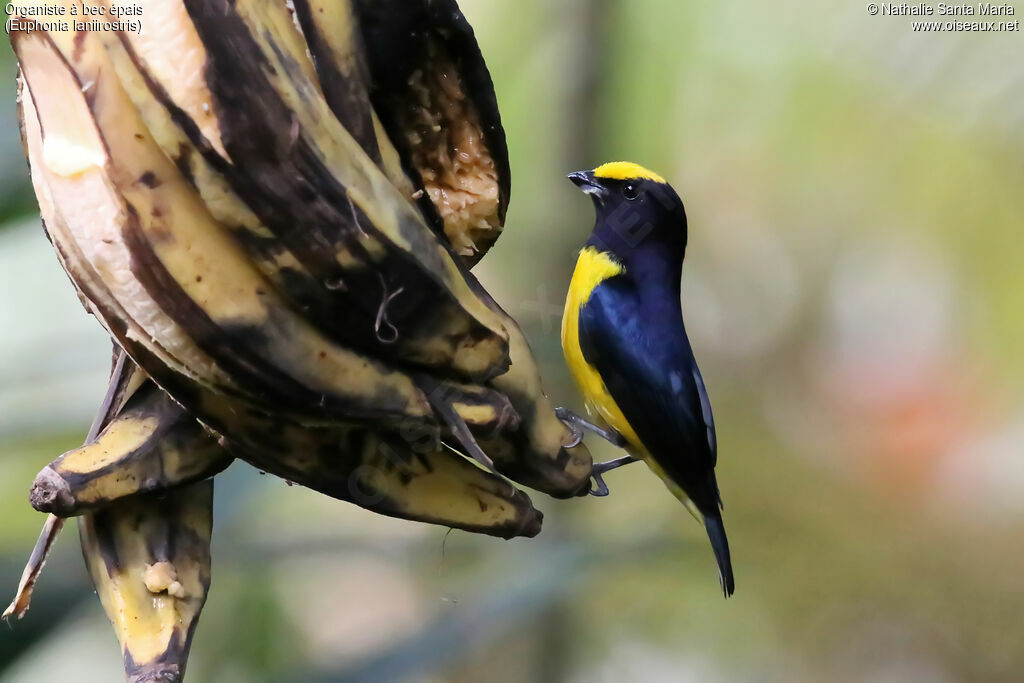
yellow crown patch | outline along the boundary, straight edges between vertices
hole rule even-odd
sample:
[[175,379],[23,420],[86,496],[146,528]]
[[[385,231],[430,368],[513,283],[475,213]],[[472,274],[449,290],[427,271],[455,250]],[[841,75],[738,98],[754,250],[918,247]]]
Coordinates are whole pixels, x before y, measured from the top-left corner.
[[659,183],[666,184],[665,178],[637,164],[630,162],[611,162],[600,166],[593,171],[595,177],[600,178],[620,180],[643,179],[647,179]]

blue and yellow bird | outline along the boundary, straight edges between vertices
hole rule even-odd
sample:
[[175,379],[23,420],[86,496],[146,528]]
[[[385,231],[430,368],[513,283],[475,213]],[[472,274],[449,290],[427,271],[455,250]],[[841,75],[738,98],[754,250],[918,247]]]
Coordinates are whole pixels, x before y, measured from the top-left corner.
[[563,418],[596,432],[625,449],[629,455],[594,467],[599,496],[607,493],[601,474],[633,460],[643,460],[706,528],[718,565],[724,594],[733,594],[734,581],[715,470],[717,445],[711,405],[684,327],[680,296],[682,267],[687,240],[687,222],[683,202],[664,178],[634,163],[617,162],[568,176],[594,201],[597,215],[594,230],[580,253],[567,296],[562,327],[562,346],[569,367],[585,399],[588,412],[598,425],[562,410]]

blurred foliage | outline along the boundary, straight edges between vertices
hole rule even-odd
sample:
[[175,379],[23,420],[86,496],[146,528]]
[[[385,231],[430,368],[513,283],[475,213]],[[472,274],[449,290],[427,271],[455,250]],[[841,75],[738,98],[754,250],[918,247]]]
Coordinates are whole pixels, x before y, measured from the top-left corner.
[[[563,296],[576,249],[589,231],[591,210],[563,174],[618,157],[642,162],[670,178],[687,203],[691,238],[682,290],[687,322],[715,405],[720,445],[720,475],[739,588],[734,599],[722,602],[703,533],[641,465],[615,473],[607,500],[536,501],[547,515],[540,538],[506,543],[377,517],[235,466],[218,480],[214,586],[194,649],[193,681],[342,681],[1017,680],[1024,665],[1023,611],[1024,451],[1024,276],[1016,243],[1024,213],[1024,72],[1020,34],[913,33],[909,17],[869,17],[861,4],[565,0],[463,0],[495,78],[512,154],[513,196],[506,233],[480,268],[484,282],[529,331],[555,400],[579,407],[560,359],[557,334]],[[0,55],[0,224],[0,414],[0,585],[12,591],[41,521],[24,499],[34,471],[79,440],[102,391],[110,351],[99,327],[82,313],[31,213],[32,200],[14,118],[14,68],[7,50]],[[31,613],[0,637],[0,681],[117,680],[120,654],[86,579],[70,529],[49,565]],[[612,449],[595,443],[597,458],[614,457]]]

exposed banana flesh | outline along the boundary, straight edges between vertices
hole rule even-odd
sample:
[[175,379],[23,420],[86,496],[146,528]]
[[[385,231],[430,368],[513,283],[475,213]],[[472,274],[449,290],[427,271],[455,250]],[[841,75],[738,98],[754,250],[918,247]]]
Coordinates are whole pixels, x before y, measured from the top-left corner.
[[194,630],[208,593],[211,577],[210,545],[212,525],[213,480],[209,479],[160,494],[149,493],[119,500],[100,511],[79,517],[79,533],[86,563],[100,599],[122,646],[125,668],[129,683],[148,681],[178,682],[182,680]]
[[82,447],[63,454],[39,473],[30,493],[30,501],[35,509],[67,517],[106,506],[119,499],[142,493],[165,490],[211,477],[226,468],[232,460],[215,439],[176,403],[153,383],[148,382],[124,406],[97,437]]
[[409,175],[426,191],[421,206],[427,216],[437,216],[454,250],[471,265],[479,260],[499,237],[509,200],[510,180],[508,153],[491,79],[471,28],[454,0],[355,0],[369,70],[373,105],[402,158]]

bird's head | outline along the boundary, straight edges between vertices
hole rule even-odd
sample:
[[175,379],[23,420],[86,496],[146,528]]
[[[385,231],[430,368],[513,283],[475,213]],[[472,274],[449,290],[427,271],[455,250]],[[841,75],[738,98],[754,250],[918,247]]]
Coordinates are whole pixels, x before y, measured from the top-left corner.
[[600,166],[591,171],[580,171],[569,174],[568,178],[593,200],[597,215],[591,242],[602,249],[612,252],[627,261],[634,252],[655,249],[668,256],[677,250],[680,260],[688,237],[685,211],[681,199],[663,177],[637,164],[629,162],[612,162]]

